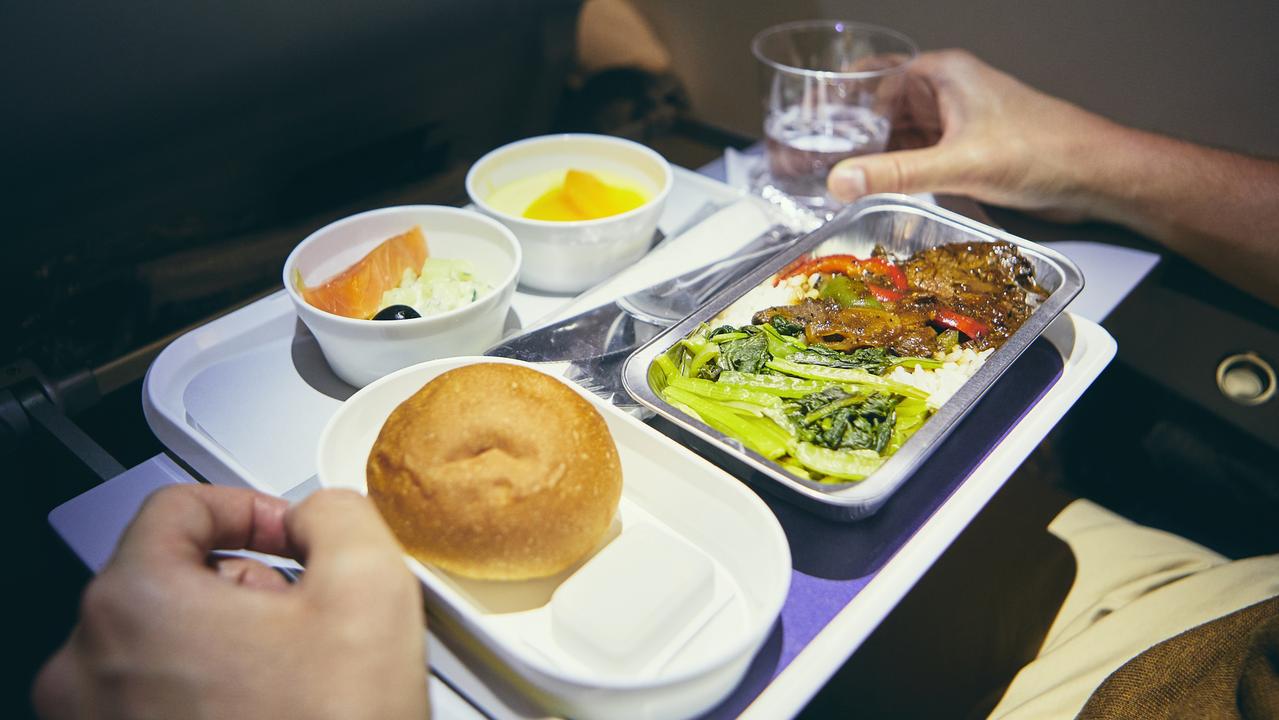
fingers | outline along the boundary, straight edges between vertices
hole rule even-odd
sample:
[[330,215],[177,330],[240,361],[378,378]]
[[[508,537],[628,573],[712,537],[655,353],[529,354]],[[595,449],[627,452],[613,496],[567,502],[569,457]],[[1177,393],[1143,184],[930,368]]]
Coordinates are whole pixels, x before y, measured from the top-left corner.
[[845,72],[873,72],[892,69],[906,64],[911,61],[910,56],[904,53],[890,53],[886,52],[861,56],[855,59],[850,66],[839,68]]
[[279,572],[267,565],[254,559],[241,557],[224,557],[216,560],[214,564],[219,576],[236,585],[256,589],[277,591],[289,589],[290,584]]
[[271,554],[281,554],[287,550],[283,518],[288,506],[286,501],[244,489],[197,485],[182,485],[165,488],[151,495],[125,532],[112,562],[127,562],[137,559],[168,565],[203,566],[209,553],[216,549],[248,549]]
[[983,71],[991,67],[967,50],[955,48],[934,51],[921,53],[908,68],[908,73],[938,81],[946,78]]
[[828,175],[827,188],[835,198],[848,203],[870,193],[962,192],[978,179],[983,163],[993,154],[984,148],[985,137],[971,131],[972,97],[994,71],[968,52],[959,49],[922,53],[908,68],[899,115],[895,122],[890,152],[850,158],[836,165]]
[[289,540],[296,557],[306,565],[307,572],[299,584],[308,590],[332,597],[350,597],[353,590],[358,598],[366,598],[374,590],[387,584],[417,587],[403,562],[401,547],[370,500],[354,492],[338,490],[322,490],[314,493],[302,503],[290,509],[284,518]]
[[838,163],[829,173],[827,181],[829,192],[840,201],[851,202],[867,194],[888,192],[897,193],[946,192],[957,191],[969,167],[962,153],[936,146],[925,149],[905,150],[851,158]]

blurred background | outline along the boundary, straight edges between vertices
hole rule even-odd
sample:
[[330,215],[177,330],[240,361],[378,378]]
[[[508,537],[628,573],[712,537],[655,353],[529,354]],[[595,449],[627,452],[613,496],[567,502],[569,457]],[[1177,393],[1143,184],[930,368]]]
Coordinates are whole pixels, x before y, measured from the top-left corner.
[[[761,106],[749,39],[770,24],[801,18],[844,17],[900,29],[926,49],[964,47],[1035,86],[1126,123],[1196,141],[1262,155],[1279,155],[1279,67],[1267,28],[1279,27],[1279,6],[1267,2],[1060,3],[977,0],[959,7],[946,2],[870,3],[806,0],[784,3],[726,0],[592,0],[597,6],[627,6],[643,18],[661,52],[616,48],[584,74],[576,40],[580,0],[423,3],[404,0],[335,1],[309,7],[251,3],[6,3],[0,10],[5,98],[0,158],[12,296],[2,328],[16,357],[32,357],[54,376],[93,367],[275,284],[275,269],[287,248],[325,220],[380,201],[456,193],[456,172],[488,149],[514,138],[566,127],[667,137],[675,119],[752,140],[760,135]],[[671,141],[677,162],[702,160],[694,140],[724,145],[714,134],[683,133],[694,142]]]
[[[842,18],[895,27],[927,50],[961,46],[1030,84],[1127,124],[1245,153],[1279,156],[1279,53],[1274,42],[1279,4],[1260,0],[1221,3],[997,0],[873,3],[826,0],[536,0],[330,0],[308,3],[225,1],[81,3],[0,3],[0,215],[4,254],[0,332],[0,456],[18,500],[6,528],[18,543],[20,602],[32,618],[11,697],[19,708],[37,664],[67,634],[85,575],[51,535],[43,517],[52,507],[97,483],[105,473],[85,467],[60,435],[23,414],[40,403],[69,419],[126,468],[162,450],[140,417],[140,381],[152,358],[175,334],[278,289],[283,258],[308,233],[337,218],[369,208],[405,203],[462,203],[464,171],[483,152],[513,139],[558,130],[606,132],[643,140],[680,165],[695,168],[760,138],[761,105],[749,39],[768,25],[795,19]],[[1136,519],[1178,530],[1233,556],[1275,550],[1279,402],[1249,409],[1223,397],[1209,373],[1178,360],[1187,343],[1211,359],[1251,350],[1279,362],[1279,312],[1167,254],[1159,268],[1105,323],[1120,343],[1120,357],[970,533],[932,574],[934,587],[946,591],[947,568],[966,567],[997,543],[1003,523],[1043,496],[1017,489],[1032,487],[1091,497]],[[1155,251],[1153,244],[1115,227],[1050,225],[990,208],[993,220],[1029,240],[1087,238]],[[594,12],[594,33],[582,24]]]
[[883,3],[830,0],[793,0],[783,3],[754,0],[634,0],[670,49],[676,72],[687,86],[694,116],[718,126],[754,136],[759,132],[758,94],[748,42],[757,31],[779,22],[815,18],[841,18],[882,25],[905,32],[924,49],[964,48],[1033,86],[1129,125],[1204,143],[1267,156],[1279,155],[1279,108],[1277,52],[1268,30],[1279,25],[1279,5],[1258,0],[1210,4],[1191,0],[1115,2],[1084,0],[1073,2],[978,0],[958,3],[935,0]]

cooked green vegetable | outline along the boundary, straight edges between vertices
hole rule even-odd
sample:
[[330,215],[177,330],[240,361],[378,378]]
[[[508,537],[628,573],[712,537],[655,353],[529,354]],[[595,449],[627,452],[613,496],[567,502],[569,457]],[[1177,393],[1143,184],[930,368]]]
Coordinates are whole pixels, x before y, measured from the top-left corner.
[[958,330],[952,329],[948,329],[937,335],[937,345],[942,351],[948,353],[952,351],[958,346],[960,339]]
[[864,282],[843,274],[833,273],[824,275],[818,290],[819,298],[832,300],[841,307],[845,308],[856,307],[866,307],[881,308],[882,304],[870,294]]
[[792,336],[798,336],[804,332],[804,328],[803,324],[789,319],[779,314],[774,316],[770,322],[771,326],[783,335]]
[[765,365],[775,371],[803,378],[847,384],[923,399],[927,399],[927,393],[915,387],[883,378],[858,368],[838,368],[818,366],[791,362],[783,359],[773,359]]
[[723,325],[707,333],[709,337],[715,338],[714,337],[727,334],[744,334],[739,332],[733,325]]
[[824,386],[821,382],[801,379],[779,374],[755,374],[726,371],[719,376],[719,382],[739,386],[783,397],[794,398],[801,397],[818,391]]
[[717,363],[720,369],[751,373],[757,373],[761,371],[770,358],[767,338],[761,334],[753,334],[746,337],[727,342],[720,346],[720,350]]
[[786,403],[787,416],[796,428],[798,439],[829,449],[870,449],[881,454],[890,442],[896,423],[896,406],[902,398],[878,393],[867,395],[852,393],[838,386],[829,386],[820,392]]
[[796,445],[794,456],[803,466],[835,480],[826,482],[853,481],[864,479],[880,467],[886,459],[872,450],[855,450],[839,452],[801,442]]
[[845,353],[805,344],[785,322],[737,327],[700,327],[656,361],[650,372],[656,389],[667,402],[733,438],[797,476],[832,484],[861,480],[874,471],[908,439],[930,414],[925,391],[881,376],[896,365],[933,367],[940,363],[930,358],[900,358],[878,348]]
[[899,359],[891,355],[882,347],[859,348],[850,353],[846,353],[830,349],[820,345],[814,345],[804,352],[796,353],[787,358],[792,362],[841,368],[859,368],[876,375],[881,375],[896,363]]

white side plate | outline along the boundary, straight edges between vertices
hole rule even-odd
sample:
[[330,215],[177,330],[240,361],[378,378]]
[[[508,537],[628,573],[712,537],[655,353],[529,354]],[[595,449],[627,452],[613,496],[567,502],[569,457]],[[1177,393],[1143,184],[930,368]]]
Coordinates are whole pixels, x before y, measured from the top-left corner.
[[[646,425],[569,382],[559,380],[592,403],[606,421],[619,452],[623,471],[623,493],[617,517],[599,550],[580,565],[551,578],[520,582],[473,581],[406,559],[425,587],[430,608],[483,644],[547,710],[575,717],[688,718],[713,706],[737,685],[774,624],[789,587],[791,558],[784,532],[767,506],[743,484]],[[365,490],[365,468],[372,445],[392,410],[434,377],[456,367],[484,361],[539,367],[499,358],[458,358],[425,362],[381,378],[350,397],[334,415],[320,437],[317,464],[321,486]]]

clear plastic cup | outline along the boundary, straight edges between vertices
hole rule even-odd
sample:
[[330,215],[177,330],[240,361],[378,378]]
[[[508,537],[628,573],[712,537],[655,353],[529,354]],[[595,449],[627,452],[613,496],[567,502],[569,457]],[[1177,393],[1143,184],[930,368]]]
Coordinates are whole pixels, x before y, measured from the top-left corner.
[[914,42],[899,32],[877,26],[833,20],[816,20],[787,23],[763,30],[752,40],[752,52],[760,62],[767,160],[755,184],[767,183],[812,210],[832,210],[840,205],[826,193],[826,179],[831,167],[843,159],[885,150],[904,83],[904,71],[919,52]]

